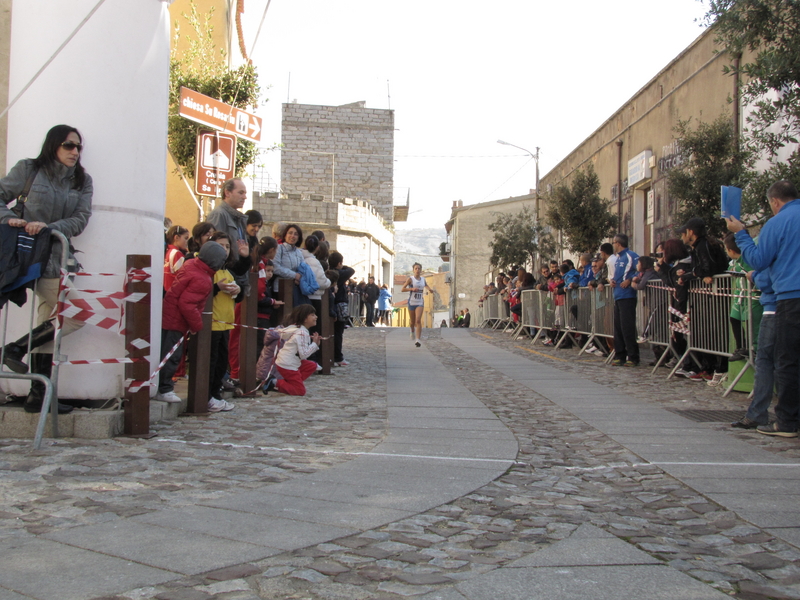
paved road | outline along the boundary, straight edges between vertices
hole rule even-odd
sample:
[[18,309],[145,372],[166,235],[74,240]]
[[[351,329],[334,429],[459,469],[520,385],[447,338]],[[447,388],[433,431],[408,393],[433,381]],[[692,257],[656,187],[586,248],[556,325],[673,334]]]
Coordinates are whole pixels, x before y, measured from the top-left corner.
[[420,598],[449,600],[503,598],[739,598],[800,597],[800,524],[794,510],[799,493],[797,442],[735,432],[719,424],[694,423],[665,409],[675,406],[742,407],[742,397],[724,399],[702,384],[651,379],[643,370],[610,368],[593,358],[576,359],[569,351],[541,351],[494,331],[434,330],[421,349],[413,348],[405,330],[348,329],[345,349],[352,366],[336,370],[335,377],[312,377],[306,399],[279,396],[240,401],[233,412],[160,425],[157,439],[79,443],[63,440],[35,453],[23,442],[0,443],[0,557],[0,599],[157,598],[161,600],[288,598]]

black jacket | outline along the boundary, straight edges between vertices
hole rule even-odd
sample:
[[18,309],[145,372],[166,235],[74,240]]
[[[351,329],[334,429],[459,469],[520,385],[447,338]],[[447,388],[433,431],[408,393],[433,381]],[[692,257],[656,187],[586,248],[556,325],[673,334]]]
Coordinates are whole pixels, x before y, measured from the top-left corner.
[[46,267],[50,255],[51,245],[50,229],[46,228],[34,236],[27,235],[23,228],[12,227],[3,223],[0,227],[0,309],[10,300],[19,306],[23,305],[27,299],[26,289],[32,288],[35,280],[42,276]]

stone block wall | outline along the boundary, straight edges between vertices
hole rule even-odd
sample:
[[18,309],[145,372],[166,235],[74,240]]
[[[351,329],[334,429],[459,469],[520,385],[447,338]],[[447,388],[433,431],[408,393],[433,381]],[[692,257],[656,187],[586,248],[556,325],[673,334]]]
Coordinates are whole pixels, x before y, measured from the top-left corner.
[[393,164],[394,114],[392,110],[366,108],[363,102],[338,107],[300,104],[283,104],[281,178],[281,187],[285,193],[317,194],[329,199],[353,198],[366,201],[373,205],[388,223],[393,219]]

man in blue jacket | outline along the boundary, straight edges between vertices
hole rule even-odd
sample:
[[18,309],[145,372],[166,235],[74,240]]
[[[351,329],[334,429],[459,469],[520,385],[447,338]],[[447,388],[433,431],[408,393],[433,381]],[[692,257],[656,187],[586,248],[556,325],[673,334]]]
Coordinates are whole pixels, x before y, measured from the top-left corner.
[[800,407],[800,391],[797,386],[800,375],[800,262],[797,258],[800,254],[800,202],[796,188],[791,182],[783,180],[775,183],[768,190],[767,197],[774,216],[761,229],[757,246],[741,222],[734,217],[727,218],[727,228],[734,233],[736,242],[741,250],[745,261],[758,272],[770,268],[770,278],[777,301],[775,319],[775,378],[778,395],[778,402],[775,408],[777,421],[771,425],[760,425],[756,430],[763,434],[785,437],[797,437],[797,432]]
[[634,367],[639,365],[640,357],[637,341],[636,321],[637,292],[632,286],[632,280],[637,273],[638,255],[628,249],[629,240],[626,234],[617,234],[614,239],[613,246],[614,252],[617,257],[614,268],[614,275],[610,282],[614,295],[614,343],[615,357],[614,366],[629,366]]

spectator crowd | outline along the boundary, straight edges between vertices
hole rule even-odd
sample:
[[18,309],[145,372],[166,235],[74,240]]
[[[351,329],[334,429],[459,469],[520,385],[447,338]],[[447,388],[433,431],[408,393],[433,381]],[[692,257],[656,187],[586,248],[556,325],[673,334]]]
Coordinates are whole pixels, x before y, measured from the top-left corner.
[[[659,244],[649,256],[639,256],[629,248],[629,236],[620,233],[593,253],[580,254],[577,266],[570,260],[544,262],[534,274],[517,265],[486,285],[478,303],[501,302],[513,323],[522,323],[522,291],[531,290],[544,291],[554,307],[554,327],[538,332],[544,345],[566,347],[577,344],[586,351],[603,357],[613,353],[613,366],[636,368],[641,362],[639,344],[648,342],[655,321],[669,322],[669,343],[652,347],[655,357],[650,366],[661,365],[672,369],[675,375],[721,387],[728,379],[729,363],[754,359],[756,373],[753,398],[746,415],[731,426],[776,436],[797,437],[800,392],[797,385],[800,375],[800,265],[795,258],[800,250],[800,204],[794,184],[781,180],[771,186],[767,196],[774,215],[754,238],[735,216],[725,220],[729,232],[721,241],[708,235],[706,222],[692,217],[676,231],[676,236]],[[595,336],[589,341],[568,329],[570,308],[574,318],[576,306],[569,307],[568,294],[583,287],[603,292],[607,286],[613,299],[613,335]],[[711,333],[728,341],[727,350],[686,352],[689,318],[691,310],[725,315],[724,321],[710,317],[703,321],[718,330]],[[658,288],[668,293],[668,305],[647,306],[648,290]],[[773,388],[777,389],[776,422],[769,423],[768,410],[773,397]],[[690,305],[690,289],[702,290],[705,301],[694,307]],[[731,278],[726,287],[713,277],[726,274]],[[637,331],[637,307],[644,304],[639,310],[641,331]]]

